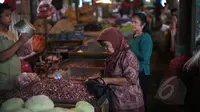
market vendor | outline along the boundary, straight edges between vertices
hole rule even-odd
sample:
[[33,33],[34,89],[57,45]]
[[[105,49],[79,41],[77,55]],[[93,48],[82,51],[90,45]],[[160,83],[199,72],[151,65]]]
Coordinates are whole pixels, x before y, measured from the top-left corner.
[[[144,112],[144,108],[143,95],[142,90],[139,83],[139,76],[138,78],[139,72],[139,66],[137,58],[134,53],[130,50],[129,50],[127,45],[123,36],[119,30],[115,28],[106,28],[100,35],[98,39],[98,40],[103,47],[111,54],[108,58],[107,57],[104,77],[102,79],[109,87],[111,90],[111,111],[114,112]],[[93,77],[91,78],[97,78],[95,77],[97,76]]]
[[19,40],[16,39],[13,33],[9,31],[9,27],[11,24],[11,9],[8,4],[2,3],[4,4],[0,4],[0,93],[3,91],[9,91],[15,88],[15,81],[17,76],[20,75],[20,70],[21,72],[20,65],[20,60],[16,55],[16,53],[18,50],[29,38],[27,34],[21,34],[21,37],[20,35]]

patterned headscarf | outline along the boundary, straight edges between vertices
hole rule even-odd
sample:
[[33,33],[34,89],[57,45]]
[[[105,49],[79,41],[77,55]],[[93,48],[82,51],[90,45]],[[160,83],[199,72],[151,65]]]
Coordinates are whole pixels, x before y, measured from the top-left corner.
[[114,53],[109,56],[111,57],[108,57],[106,61],[106,65],[105,74],[107,74],[112,73],[115,68],[116,63],[120,60],[118,59],[123,59],[123,56],[124,58],[128,49],[125,39],[121,32],[117,29],[112,27],[105,29],[100,35],[98,39],[98,41],[109,41],[112,45],[114,49]]

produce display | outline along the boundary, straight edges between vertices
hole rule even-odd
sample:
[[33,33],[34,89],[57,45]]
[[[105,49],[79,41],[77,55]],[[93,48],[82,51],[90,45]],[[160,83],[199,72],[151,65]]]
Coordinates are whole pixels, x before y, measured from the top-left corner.
[[79,11],[81,15],[82,15],[95,12],[96,11],[96,7],[92,5],[86,4],[84,4],[80,9],[79,7]]
[[29,39],[22,47],[21,46],[17,52],[17,56],[19,57],[23,57],[28,55],[32,53],[33,52],[32,47],[32,39]]
[[[49,63],[43,63],[40,62],[36,63],[36,64],[34,68],[35,73],[37,73],[40,77],[41,79],[43,76],[40,76],[45,73],[46,73],[51,66],[51,64]],[[44,76],[44,77],[45,77],[46,76]]]
[[102,24],[102,30],[101,28],[102,31],[107,28],[112,27],[112,24],[107,23],[105,24],[106,23]]
[[105,65],[99,64],[80,64],[76,63],[78,64],[75,63],[74,64],[70,64],[66,65],[66,68],[103,68],[104,66]]
[[[65,13],[68,18],[69,18],[73,25],[77,24],[76,17],[76,13],[74,9],[72,8],[68,8]],[[79,17],[79,12],[78,15]]]
[[46,79],[33,85],[20,91],[16,92],[14,96],[17,97],[21,98],[25,98],[26,99],[32,97],[30,96],[34,96],[42,94],[48,96],[52,99],[60,100],[73,101],[82,101],[80,100],[90,101],[95,100],[95,97],[88,92],[84,84],[84,81],[80,81],[68,80],[62,79],[58,80],[54,79]]
[[43,18],[49,17],[53,15],[55,12],[56,14],[56,10],[55,7],[51,4],[51,0],[44,0],[42,1],[41,1],[37,9],[38,17]]
[[[40,34],[44,34],[45,32],[45,23],[44,25],[45,21],[44,19],[39,19],[35,20],[35,21],[33,25],[36,29],[35,33]],[[52,26],[51,24],[47,24],[47,31],[51,31],[49,30],[53,27]]]
[[12,98],[8,100],[3,103],[0,109],[0,112],[95,112],[95,110],[93,106],[89,103],[85,101],[80,101],[75,104],[75,108],[70,109],[58,107],[53,107],[55,106],[52,100],[48,97],[44,95],[39,95],[37,96],[33,96],[30,98],[24,103],[24,101],[22,99],[18,98]]
[[84,15],[86,16],[81,16],[79,19],[80,22],[85,23],[91,23],[96,21],[96,17],[92,15]]
[[34,72],[33,71],[29,63],[23,60],[20,60],[21,64],[21,73],[25,72],[30,73]]
[[33,36],[32,39],[32,43],[33,51],[36,52],[42,52],[44,50],[45,46],[45,37],[42,35],[37,35],[37,34]]
[[74,112],[69,110],[71,109],[65,109],[57,107],[55,107],[55,108],[48,111],[49,112]]
[[54,68],[50,70],[49,70],[47,74],[46,72],[47,75],[44,74],[45,76],[49,78],[60,79],[67,74],[67,70],[59,69]]
[[40,79],[36,73],[23,73],[17,77],[17,81],[15,82],[17,82],[17,86],[20,88],[23,88],[31,85],[35,83],[40,81]]
[[4,102],[1,106],[0,112],[9,112],[20,109],[23,107],[24,103],[24,101],[22,99],[18,98],[12,98]]
[[79,7],[79,14],[80,12],[79,21],[82,23],[91,23],[96,22],[96,18],[93,14],[95,11],[96,13],[96,7],[88,4],[84,4],[80,9]]
[[74,76],[70,75],[69,74],[68,79],[75,80],[85,81],[86,80],[90,77],[97,75],[95,74],[88,74],[90,75],[78,76]]
[[90,23],[86,25],[85,24],[84,31],[100,31],[102,29],[100,24],[92,23]]
[[12,112],[33,112],[31,110],[23,108],[19,109],[15,111]]
[[64,19],[60,20],[53,26],[49,32],[51,34],[58,34],[63,33],[70,32],[74,31],[74,28],[72,22],[68,19]]
[[120,31],[123,32],[132,32],[132,24],[130,23],[126,23],[128,24],[123,24],[125,25],[121,26]]
[[80,101],[76,103],[76,110],[75,108],[76,112],[94,112],[95,111],[93,106],[89,103],[84,101]]
[[37,95],[39,96],[34,96],[29,98],[25,103],[24,107],[34,112],[40,112],[47,111],[54,108],[54,104],[52,100],[48,97],[44,95]]

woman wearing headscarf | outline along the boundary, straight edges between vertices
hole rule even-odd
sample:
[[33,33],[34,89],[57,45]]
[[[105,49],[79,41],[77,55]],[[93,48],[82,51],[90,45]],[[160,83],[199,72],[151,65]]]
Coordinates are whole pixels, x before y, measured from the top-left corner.
[[183,68],[183,69],[186,73],[185,80],[184,80],[187,87],[187,91],[185,99],[184,110],[184,112],[199,112],[200,110],[199,106],[200,96],[200,67],[199,63],[200,55],[200,42],[198,39],[196,46],[195,51],[194,49],[193,55],[185,64]]
[[123,36],[119,30],[111,27],[104,30],[100,35],[98,39],[100,43],[110,54],[106,61],[105,74],[103,78],[102,78],[104,82],[108,85],[111,91],[111,112],[144,112],[144,107],[143,96],[141,88],[139,82],[138,73],[139,75],[139,67],[137,58],[132,51],[128,49],[127,45]]
[[132,29],[134,33],[134,34],[132,37],[128,38],[128,43],[130,48],[134,53],[137,57],[139,61],[139,74],[140,84],[143,91],[144,98],[145,110],[147,112],[146,97],[148,92],[148,88],[149,84],[148,85],[149,80],[150,70],[150,58],[152,54],[153,43],[151,38],[150,31],[150,27],[148,22],[147,21],[146,15],[142,13],[135,13],[132,17]]

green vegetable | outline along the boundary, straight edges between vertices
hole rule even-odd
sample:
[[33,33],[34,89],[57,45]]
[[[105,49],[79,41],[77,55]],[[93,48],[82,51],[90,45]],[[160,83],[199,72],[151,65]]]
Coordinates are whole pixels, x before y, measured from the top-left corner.
[[65,109],[57,107],[53,109],[52,109],[49,111],[47,112],[65,112]]
[[74,108],[70,109],[65,109],[65,112],[76,112],[76,109]]
[[77,112],[70,109],[66,109],[58,107],[55,108],[47,111],[39,111],[42,112]]
[[28,109],[22,108],[20,109],[19,109],[13,112],[34,112]]
[[0,112],[5,112],[14,111],[18,109],[23,108],[24,104],[24,101],[22,99],[18,98],[12,98],[8,100],[3,103],[1,107]]
[[112,27],[112,25],[110,24],[104,24],[102,27],[101,31],[102,31],[107,28]]
[[132,32],[132,24],[127,24],[123,26],[120,28],[121,33],[122,32]]
[[53,109],[54,108],[54,104],[48,97],[43,95],[38,95],[40,96],[34,96],[28,99],[25,103],[25,108],[29,109],[35,112],[43,111],[47,111]]
[[69,110],[66,111],[69,112],[77,112],[76,109],[77,108],[73,108]]
[[95,111],[93,106],[89,103],[85,101],[80,101],[76,103],[76,112],[94,112]]

